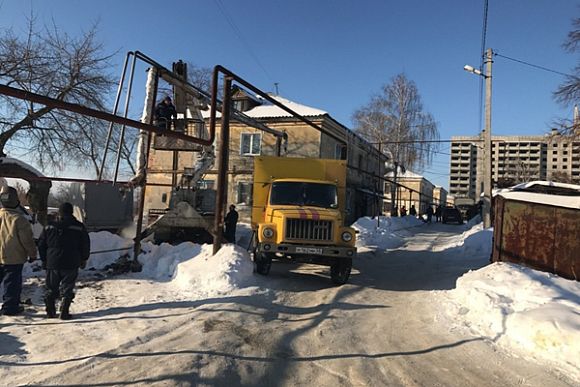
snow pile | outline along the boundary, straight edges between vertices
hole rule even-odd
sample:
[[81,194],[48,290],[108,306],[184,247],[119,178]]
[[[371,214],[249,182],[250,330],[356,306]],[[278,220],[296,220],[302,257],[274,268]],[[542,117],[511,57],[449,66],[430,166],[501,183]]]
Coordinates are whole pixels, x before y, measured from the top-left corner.
[[357,247],[370,247],[383,249],[394,248],[399,246],[404,243],[403,237],[404,232],[399,232],[406,229],[424,224],[420,219],[412,216],[406,216],[404,217],[380,217],[380,221],[378,227],[376,218],[364,217],[359,219],[351,226],[359,232],[357,236]]
[[450,318],[455,321],[460,320],[478,334],[489,337],[504,347],[513,348],[527,356],[554,362],[580,376],[580,282],[567,280],[555,275],[508,263],[495,263],[479,270],[466,273],[457,280],[457,288],[448,292],[451,301],[449,310]]
[[234,290],[248,286],[252,282],[253,276],[253,264],[248,253],[240,247],[232,244],[228,244],[223,246],[215,256],[212,256],[212,245],[206,245],[203,246],[200,254],[194,259],[186,260],[178,265],[172,281],[176,285],[187,292],[192,293],[205,297],[211,297],[222,294],[228,293]]
[[[91,245],[91,254],[87,263],[87,268],[101,269],[117,260],[121,256],[128,253],[132,254],[131,247],[134,245],[132,240],[123,238],[119,236],[106,231],[99,232],[93,232],[89,233]],[[111,250],[119,250],[117,251],[109,251]]]
[[166,281],[174,277],[177,266],[182,262],[196,258],[202,250],[202,246],[189,242],[185,242],[176,246],[166,243],[160,245],[156,245],[151,243],[144,243],[142,247],[144,253],[140,254],[138,258],[139,262],[143,265],[142,274],[145,277],[158,280]]
[[471,228],[477,224],[478,224],[482,222],[481,215],[476,215],[466,223],[466,227],[469,228]]
[[433,251],[440,251],[452,248],[459,248],[459,255],[464,256],[490,256],[492,251],[492,246],[493,228],[485,229],[483,227],[483,223],[478,223],[462,233],[449,238],[448,242],[443,245],[433,248]]
[[[138,261],[143,265],[141,273],[130,275],[163,282],[169,282],[190,295],[194,294],[199,297],[223,294],[248,285],[251,281],[253,270],[253,264],[249,255],[244,249],[236,245],[227,244],[222,247],[218,254],[212,257],[213,245],[200,245],[189,242],[185,242],[175,246],[167,243],[157,245],[147,242],[142,245],[143,253],[139,255]],[[111,250],[133,246],[133,241],[107,232],[90,233],[92,251]],[[91,255],[87,267],[101,269],[114,262],[121,256],[127,253],[133,254],[131,250],[109,252]]]

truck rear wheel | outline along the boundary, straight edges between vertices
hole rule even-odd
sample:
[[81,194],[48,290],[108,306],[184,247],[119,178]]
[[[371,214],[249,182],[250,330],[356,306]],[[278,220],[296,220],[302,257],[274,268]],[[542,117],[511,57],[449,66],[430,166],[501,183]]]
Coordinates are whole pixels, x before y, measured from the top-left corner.
[[352,264],[352,258],[343,258],[341,259],[336,259],[332,264],[330,269],[331,273],[331,279],[333,283],[340,285],[345,284],[348,280],[351,272]]
[[271,267],[272,262],[272,258],[269,254],[261,253],[255,253],[255,257],[256,269],[257,273],[261,274],[262,275],[268,275]]

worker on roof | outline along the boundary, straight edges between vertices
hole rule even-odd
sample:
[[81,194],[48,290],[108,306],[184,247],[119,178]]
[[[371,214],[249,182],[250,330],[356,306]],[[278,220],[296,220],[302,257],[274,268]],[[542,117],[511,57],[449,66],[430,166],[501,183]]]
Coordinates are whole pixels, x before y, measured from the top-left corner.
[[169,130],[171,129],[171,123],[173,118],[176,118],[176,110],[174,106],[170,97],[166,96],[155,108],[154,115],[155,121],[155,125],[161,128]]

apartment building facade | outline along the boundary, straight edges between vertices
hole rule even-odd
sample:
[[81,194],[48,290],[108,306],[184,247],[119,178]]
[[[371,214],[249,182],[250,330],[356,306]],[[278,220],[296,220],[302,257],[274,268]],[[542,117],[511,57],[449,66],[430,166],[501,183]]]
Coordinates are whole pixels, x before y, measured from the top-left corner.
[[[572,182],[580,182],[580,142],[561,135],[553,129],[552,133],[542,136],[492,136],[492,178],[494,186],[504,183],[516,183],[537,180],[566,180]],[[458,136],[452,138],[451,149],[449,193],[457,198],[479,198],[483,189],[483,142],[480,136]]]
[[[303,157],[337,159],[347,160],[347,221],[352,222],[364,215],[376,215],[381,208],[383,195],[379,177],[384,171],[384,155],[380,156],[378,150],[361,137],[338,122],[325,111],[307,106],[276,96],[276,99],[343,141],[339,141],[292,116],[278,107],[247,95],[242,90],[232,97],[234,106],[248,116],[278,131],[286,131],[288,138],[284,157]],[[230,124],[229,155],[227,178],[227,203],[236,205],[242,221],[249,221],[252,206],[253,168],[254,157],[261,155],[275,155],[276,139],[273,135],[266,133],[237,121],[232,120]],[[163,171],[178,170],[179,175],[186,168],[195,164],[195,156],[194,152],[181,152],[176,162],[173,152],[162,149],[152,149],[149,158],[149,169],[161,172],[149,175],[148,181],[151,185],[146,192],[145,211],[167,208],[166,199],[170,195],[171,187],[160,185],[171,183],[172,175]],[[198,184],[201,188],[215,189],[218,170],[214,168],[209,170]],[[218,139],[221,129],[218,122],[216,129]]]

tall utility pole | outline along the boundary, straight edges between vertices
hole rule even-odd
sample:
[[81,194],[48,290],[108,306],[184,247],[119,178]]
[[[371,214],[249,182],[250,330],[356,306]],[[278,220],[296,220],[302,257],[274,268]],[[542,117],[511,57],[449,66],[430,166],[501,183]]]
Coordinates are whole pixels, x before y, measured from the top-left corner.
[[485,109],[485,122],[484,145],[484,151],[483,184],[484,188],[483,209],[483,217],[484,227],[487,228],[491,227],[491,209],[492,187],[492,150],[491,127],[491,105],[492,83],[492,74],[493,52],[491,48],[487,48],[484,61],[485,67],[485,76],[484,74],[486,88]]

